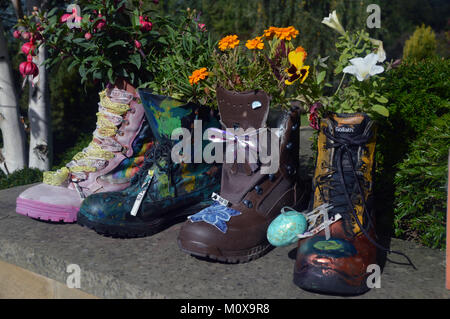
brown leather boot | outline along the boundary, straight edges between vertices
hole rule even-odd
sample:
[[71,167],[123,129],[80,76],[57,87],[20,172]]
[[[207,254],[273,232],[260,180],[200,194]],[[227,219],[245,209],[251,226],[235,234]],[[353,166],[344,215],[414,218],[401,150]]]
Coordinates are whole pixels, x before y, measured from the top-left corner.
[[[184,251],[193,255],[229,263],[247,262],[261,256],[270,250],[271,246],[267,240],[266,235],[267,228],[271,222],[279,213],[283,206],[294,206],[298,200],[297,187],[297,173],[299,154],[299,125],[300,115],[297,107],[288,112],[281,112],[281,116],[269,116],[269,121],[265,121],[269,114],[269,96],[263,91],[254,91],[242,93],[231,92],[224,89],[218,88],[217,93],[221,121],[224,128],[241,128],[245,130],[253,128],[257,130],[266,126],[266,122],[269,127],[280,128],[279,152],[280,156],[279,165],[273,174],[262,174],[263,166],[259,163],[237,163],[225,163],[222,168],[222,176],[220,196],[216,194],[212,197],[218,201],[211,206],[194,215],[190,216],[180,230],[178,241],[180,248]],[[273,126],[269,123],[271,117],[276,117],[277,123]]]

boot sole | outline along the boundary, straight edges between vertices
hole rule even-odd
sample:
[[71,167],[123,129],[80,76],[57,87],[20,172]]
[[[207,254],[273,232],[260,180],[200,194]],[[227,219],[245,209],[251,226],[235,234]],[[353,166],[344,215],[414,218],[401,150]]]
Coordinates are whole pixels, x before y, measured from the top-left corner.
[[79,210],[79,207],[60,205],[56,205],[18,197],[16,200],[16,213],[38,220],[43,221],[68,223],[72,223],[76,222],[77,218],[77,214]]
[[[364,294],[370,289],[367,285],[365,280],[362,281],[361,285],[355,286],[348,284],[348,278],[345,278],[345,275],[330,269],[325,272],[323,268],[309,266],[304,268],[297,272],[294,271],[293,281],[295,285],[307,291],[323,294],[342,296],[354,296]],[[366,278],[365,274],[360,277]]]
[[[222,250],[216,247],[205,247],[191,241],[187,242],[178,239],[177,241],[180,249],[184,252],[192,255],[196,257],[203,258],[209,260],[216,261],[233,264],[250,262],[251,261],[261,257],[267,253],[274,248],[269,242],[254,247],[249,249],[236,251],[228,251]],[[209,250],[218,251],[222,254],[220,255],[206,252]]]
[[175,224],[185,221],[187,217],[210,205],[211,204],[202,202],[191,206],[179,209],[175,209],[169,212],[160,218],[155,219],[149,222],[127,223],[126,226],[120,225],[113,225],[96,222],[90,220],[82,214],[78,214],[78,218],[77,223],[82,226],[86,227],[93,230],[99,234],[104,236],[116,238],[134,238],[151,236],[164,230]]

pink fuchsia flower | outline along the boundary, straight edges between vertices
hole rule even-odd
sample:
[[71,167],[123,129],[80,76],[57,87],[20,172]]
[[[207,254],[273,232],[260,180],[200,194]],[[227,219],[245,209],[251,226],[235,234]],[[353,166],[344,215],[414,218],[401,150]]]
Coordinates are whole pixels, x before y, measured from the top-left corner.
[[158,3],[159,5],[159,0],[153,0],[153,3],[157,5]]
[[202,23],[198,23],[198,27],[200,31],[204,32],[208,31],[206,29],[206,25]]
[[30,39],[31,33],[29,32],[22,32],[21,34],[22,38],[26,40]]
[[135,47],[138,49],[141,49],[142,45],[141,44],[138,40],[134,40]]
[[22,53],[26,54],[27,55],[35,55],[35,50],[36,48],[33,42],[30,41],[23,44],[21,48]]
[[34,79],[39,73],[39,70],[36,64],[32,62],[33,57],[30,55],[27,56],[27,60],[26,62],[22,62],[19,66],[19,70],[23,77],[30,75],[32,75]]
[[16,29],[13,33],[13,37],[17,39],[21,37],[21,31],[17,30]]
[[90,32],[86,32],[84,36],[86,40],[90,40],[92,38],[92,34]]
[[62,23],[66,23],[69,18],[72,17],[72,14],[66,13],[67,14],[63,14],[60,19],[61,24]]
[[319,102],[317,102],[310,106],[309,113],[310,113],[309,120],[310,124],[309,122],[310,127],[315,128],[313,129],[319,130],[319,115],[318,111],[322,106],[323,105]]
[[[106,24],[106,20],[104,19],[102,19],[98,21],[97,22],[94,27],[94,32],[99,31],[100,31],[104,28]],[[99,15],[100,17],[102,16],[100,15]]]
[[152,23],[150,22],[148,17],[139,16],[139,22],[141,26],[140,28],[142,32],[147,32],[152,30]]

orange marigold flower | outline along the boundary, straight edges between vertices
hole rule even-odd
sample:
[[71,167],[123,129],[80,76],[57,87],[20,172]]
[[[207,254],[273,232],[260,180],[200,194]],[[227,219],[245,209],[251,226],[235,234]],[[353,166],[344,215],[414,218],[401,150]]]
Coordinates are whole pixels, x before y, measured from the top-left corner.
[[289,41],[293,38],[297,38],[296,37],[299,33],[300,32],[293,27],[294,26],[290,26],[286,28],[279,28],[278,32],[276,35],[280,40],[284,40],[284,39]]
[[251,39],[246,42],[246,47],[251,50],[256,49],[262,50],[264,48],[264,44],[262,40],[261,41],[262,37],[256,37],[255,39]]
[[201,80],[203,80],[209,75],[209,71],[208,73],[207,68],[201,68],[199,69],[194,71],[190,77],[189,75],[189,82],[191,85],[196,84]]
[[299,33],[300,32],[293,27],[294,26],[290,26],[285,28],[271,27],[270,28],[264,31],[264,37],[270,39],[274,36],[281,40],[286,40],[290,41],[292,38],[296,38],[296,37]]
[[271,39],[276,33],[276,31],[278,28],[272,26],[270,27],[268,28],[270,29],[264,30],[264,37],[269,38],[267,39]]
[[231,49],[235,47],[239,44],[238,36],[236,35],[228,35],[220,40],[219,42],[219,46],[220,50],[224,51],[228,49]]

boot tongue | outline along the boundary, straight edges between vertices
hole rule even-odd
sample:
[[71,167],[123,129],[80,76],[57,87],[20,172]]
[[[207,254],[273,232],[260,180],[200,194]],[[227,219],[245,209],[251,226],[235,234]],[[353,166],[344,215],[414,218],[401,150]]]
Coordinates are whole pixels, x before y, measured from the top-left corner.
[[240,128],[246,130],[250,128],[258,129],[265,126],[269,110],[270,99],[266,92],[260,91],[238,92],[232,92],[218,86],[216,92],[221,121],[224,128],[231,128],[235,129]]
[[363,134],[368,123],[369,119],[367,115],[360,113],[355,114],[336,114],[331,117],[333,123],[334,131],[334,136],[339,138],[340,137],[347,138],[361,135]]

